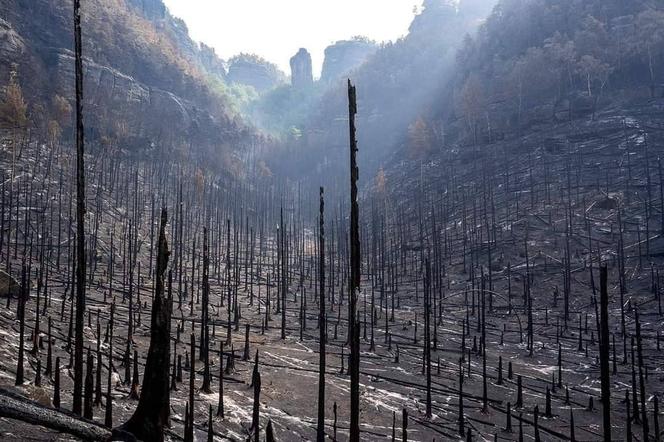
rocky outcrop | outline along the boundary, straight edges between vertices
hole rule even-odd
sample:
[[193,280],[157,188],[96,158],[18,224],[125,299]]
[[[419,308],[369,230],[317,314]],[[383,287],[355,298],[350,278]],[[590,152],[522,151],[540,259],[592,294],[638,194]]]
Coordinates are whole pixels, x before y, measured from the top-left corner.
[[298,52],[290,59],[291,75],[291,84],[294,88],[301,89],[311,86],[313,82],[312,59],[310,53],[304,48],[300,48]]
[[19,295],[20,286],[18,282],[8,274],[0,270],[0,297],[14,297]]
[[[128,147],[146,148],[179,138],[203,139],[213,143],[228,135],[219,131],[220,123],[228,123],[218,121],[211,115],[190,102],[170,92],[150,87],[110,67],[97,64],[87,58],[84,62],[84,105],[87,111],[86,128],[90,137],[107,136]],[[65,97],[74,97],[74,71],[73,54],[67,50],[57,54],[54,86],[58,94]],[[115,127],[108,128],[107,121],[116,121]]]
[[[217,92],[210,79],[225,79],[225,65],[211,48],[199,45],[190,38],[185,23],[169,13],[162,0],[86,0],[83,17],[85,139],[91,148],[107,145],[140,154],[148,150],[168,153],[185,145],[197,146],[191,152],[193,158],[204,159],[208,164],[221,165],[218,153],[220,146],[240,147],[251,134],[240,119],[229,115],[226,101]],[[74,63],[72,55],[71,0],[2,0],[0,7],[0,88],[7,83],[10,69],[15,71],[29,109],[44,109],[39,113],[31,114],[43,129],[58,109],[53,106],[55,94],[71,101],[74,96]],[[67,143],[72,134],[70,119],[64,119],[62,141]],[[36,138],[45,133],[35,133]]]
[[200,46],[199,59],[202,66],[211,74],[220,79],[225,80],[227,75],[226,71],[225,64],[218,56],[213,48],[201,43]]
[[23,40],[20,36],[9,23],[2,19],[0,19],[0,56],[4,59],[8,59],[11,57],[18,57],[25,51],[25,44]]
[[330,82],[340,78],[361,65],[372,55],[377,51],[378,47],[374,42],[364,39],[358,39],[339,41],[325,49],[325,57],[321,75],[321,80],[325,82]]
[[0,60],[4,61],[0,65],[0,79],[4,80],[9,77],[9,72],[12,68],[11,63],[5,63],[4,60],[19,60],[25,51],[26,47],[24,42],[20,35],[16,32],[10,24],[4,20],[0,19]]
[[129,3],[140,10],[141,12],[147,19],[152,20],[164,19],[167,15],[167,9],[162,0],[129,0]]
[[233,58],[229,61],[229,65],[227,77],[230,82],[250,86],[260,93],[265,92],[275,87],[284,82],[284,74],[277,69],[276,66],[257,56],[246,54],[242,54]]

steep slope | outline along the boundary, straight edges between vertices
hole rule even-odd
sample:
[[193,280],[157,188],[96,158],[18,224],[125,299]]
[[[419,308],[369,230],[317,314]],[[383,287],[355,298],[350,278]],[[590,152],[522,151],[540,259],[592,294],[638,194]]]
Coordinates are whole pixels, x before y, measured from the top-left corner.
[[[231,115],[227,98],[213,86],[225,79],[223,64],[208,47],[200,47],[189,38],[187,29],[182,21],[171,16],[161,0],[90,0],[82,6],[85,67],[85,103],[87,135],[90,140],[100,140],[115,146],[143,149],[157,146],[164,151],[189,152],[191,144],[198,147],[191,152],[214,158],[221,147],[240,144],[249,134],[245,126]],[[49,120],[59,121],[65,131],[70,125],[70,115],[62,115],[62,100],[55,100],[57,95],[71,101],[73,82],[71,1],[34,0],[7,0],[0,5],[0,15],[4,20],[1,31],[7,38],[2,38],[0,81],[5,85],[13,74],[24,91],[32,122],[37,130],[44,132]]]
[[[522,162],[524,153],[539,158],[541,149],[556,155],[548,167],[562,167],[562,151],[584,151],[575,145],[577,138],[607,148],[600,129],[593,131],[593,127],[616,132],[631,126],[643,132],[658,134],[664,88],[661,83],[664,70],[664,6],[648,0],[614,1],[584,1],[500,0],[475,37],[467,36],[458,52],[453,74],[437,95],[436,105],[410,126],[400,146],[386,166],[385,172],[388,182],[391,175],[399,177],[401,192],[407,192],[406,180],[412,180],[412,187],[423,178],[421,165],[435,175],[443,193],[447,185],[440,184],[458,175],[451,170],[438,170],[430,165],[453,163],[473,165],[473,161],[506,150],[504,161]],[[522,146],[515,152],[510,146]],[[407,205],[414,202],[407,199],[402,202]]]
[[570,2],[566,1],[506,0],[500,2],[476,38],[466,40],[459,54],[455,79],[445,92],[440,102],[449,104],[438,107],[434,119],[450,128],[451,139],[473,144],[492,141],[496,138],[513,136],[549,123],[584,118],[603,108],[663,95],[662,78],[664,71],[664,8],[661,3],[647,0]]

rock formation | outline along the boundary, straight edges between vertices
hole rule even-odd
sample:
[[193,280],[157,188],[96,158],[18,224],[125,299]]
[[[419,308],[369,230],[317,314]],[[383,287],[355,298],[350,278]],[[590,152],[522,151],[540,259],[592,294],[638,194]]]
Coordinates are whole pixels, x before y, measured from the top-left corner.
[[330,82],[340,78],[361,65],[378,49],[378,46],[373,42],[366,39],[358,38],[350,40],[339,41],[325,49],[325,57],[321,75],[321,80],[325,82]]
[[227,74],[224,62],[218,56],[213,48],[201,43],[199,56],[200,62],[205,69],[211,74],[221,79],[225,80]]
[[[21,37],[7,21],[0,19],[0,58],[3,62],[0,65],[0,82],[6,83],[9,78],[9,73],[13,68],[13,61],[17,61],[21,58],[25,51],[25,43]],[[4,62],[6,60],[12,60],[9,62]]]
[[294,88],[300,89],[305,88],[313,84],[312,60],[309,52],[304,48],[300,48],[298,52],[290,59],[291,75],[291,83]]
[[[93,143],[101,138],[114,145],[140,149],[158,146],[163,150],[195,139],[200,151],[214,152],[221,144],[237,141],[243,136],[241,121],[230,118],[223,102],[212,90],[209,79],[225,79],[226,73],[223,61],[209,47],[200,46],[189,37],[187,28],[183,21],[171,15],[162,0],[129,0],[120,8],[111,7],[105,0],[88,0],[83,7],[83,35],[84,78],[87,138]],[[71,102],[74,96],[74,81],[71,27],[71,3],[52,0],[34,0],[30,2],[10,0],[0,3],[0,86],[7,84],[10,71],[15,71],[29,109],[39,106],[46,110],[44,117],[55,118],[49,114],[55,94]],[[113,29],[126,29],[123,33],[110,34]],[[63,126],[63,137],[71,133]],[[136,50],[126,51],[130,42]]]
[[167,15],[167,10],[165,4],[160,0],[130,0],[129,4],[132,4],[141,11],[143,15],[147,18],[151,20],[164,19]]
[[241,54],[229,60],[229,65],[227,77],[230,82],[250,86],[260,93],[265,92],[275,87],[284,82],[285,76],[275,65],[253,54]]

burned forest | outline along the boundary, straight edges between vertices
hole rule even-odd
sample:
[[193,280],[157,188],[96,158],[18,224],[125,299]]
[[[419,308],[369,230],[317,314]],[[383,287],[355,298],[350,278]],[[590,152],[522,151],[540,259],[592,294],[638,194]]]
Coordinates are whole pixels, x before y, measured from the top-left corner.
[[290,60],[290,76],[264,57],[246,52],[224,60],[212,48],[191,39],[187,26],[203,26],[172,14],[183,9],[179,0],[33,0],[0,0],[0,297],[0,440],[238,441],[663,441],[664,427],[664,201],[664,7],[655,0],[418,1],[404,34],[384,43],[349,35],[326,48],[323,62],[302,47]]

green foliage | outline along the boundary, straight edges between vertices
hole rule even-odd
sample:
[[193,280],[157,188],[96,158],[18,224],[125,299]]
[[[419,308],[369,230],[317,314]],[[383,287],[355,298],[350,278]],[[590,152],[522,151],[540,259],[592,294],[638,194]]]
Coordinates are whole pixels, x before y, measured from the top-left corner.
[[228,65],[231,66],[235,64],[242,63],[246,63],[265,66],[273,73],[276,75],[280,72],[277,65],[256,54],[245,53],[241,53],[232,57],[228,61]]
[[313,111],[322,93],[323,86],[317,83],[309,87],[296,89],[289,85],[282,85],[266,93],[257,100],[251,103],[247,111],[255,123],[265,131],[276,137],[293,136],[295,127],[301,137],[301,128]]
[[242,53],[235,56],[234,56],[228,60],[229,76],[232,75],[235,68],[245,66],[251,66],[258,67],[263,70],[266,76],[275,84],[286,82],[286,75],[279,69],[277,65],[256,54]]
[[229,111],[233,114],[247,115],[250,105],[259,98],[258,92],[251,86],[234,83],[229,85],[218,77],[209,75],[208,80],[212,92],[218,96],[227,106]]
[[[618,0],[501,0],[475,39],[467,38],[458,56],[457,78],[453,87],[457,91],[462,91],[472,75],[480,79],[488,95],[483,111],[488,121],[502,114],[517,113],[519,125],[526,109],[556,104],[579,95],[594,99],[595,106],[605,89],[633,88],[645,85],[650,86],[664,73],[664,7],[645,0],[625,2]],[[467,114],[462,100],[456,104],[456,116]]]
[[5,122],[8,126],[15,130],[24,130],[28,122],[27,111],[28,107],[25,101],[21,87],[17,80],[13,74],[8,84],[4,89],[4,95],[0,103],[0,120]]

